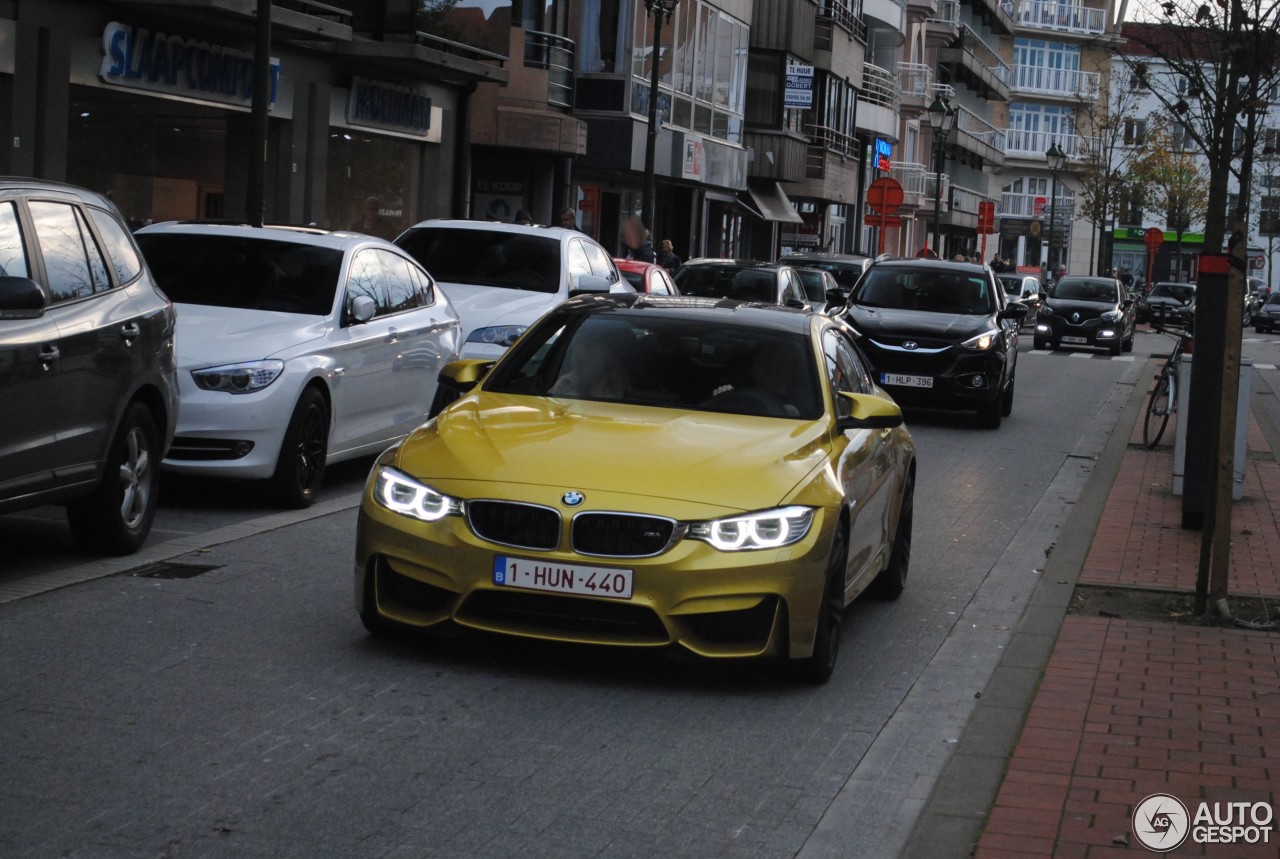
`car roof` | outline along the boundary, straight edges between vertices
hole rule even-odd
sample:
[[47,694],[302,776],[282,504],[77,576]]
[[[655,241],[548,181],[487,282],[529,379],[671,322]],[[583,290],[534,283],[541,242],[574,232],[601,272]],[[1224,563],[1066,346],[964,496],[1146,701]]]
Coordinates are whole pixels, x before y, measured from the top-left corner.
[[459,219],[427,219],[411,225],[410,230],[422,228],[480,230],[538,236],[559,239],[575,236],[594,241],[590,236],[577,230],[551,226],[531,226],[495,221]]
[[785,254],[779,261],[804,260],[861,263],[872,258],[864,255],[817,251],[802,251]]
[[783,264],[759,260],[726,258],[697,258],[685,262],[682,267],[690,266],[717,265],[726,267],[749,268],[768,270],[777,270],[790,267]]
[[722,322],[744,323],[750,326],[807,333],[813,317],[827,319],[824,315],[808,309],[785,307],[779,305],[700,297],[613,293],[605,294],[582,295],[566,301],[551,313],[561,313],[573,311],[591,313],[608,313],[612,315],[651,314],[702,321],[716,319]]
[[192,221],[169,221],[143,227],[137,231],[137,235],[177,234],[184,235],[214,235],[289,242],[297,244],[343,250],[355,243],[366,243],[395,248],[395,246],[383,239],[354,231],[331,230],[285,225],[271,225],[257,226],[224,222]]
[[90,202],[112,211],[116,208],[110,199],[104,195],[82,187],[59,181],[13,176],[0,176],[0,192],[8,191],[58,193],[77,197],[86,202]]
[[646,273],[652,269],[661,269],[662,267],[656,264],[637,260],[631,260],[619,258],[613,258],[613,261],[619,270],[637,273]]
[[966,263],[949,260],[937,260],[921,258],[900,258],[896,259],[880,260],[874,262],[868,267],[867,272],[883,268],[928,269],[934,269],[942,271],[954,271],[978,274],[990,271],[985,265],[977,263]]

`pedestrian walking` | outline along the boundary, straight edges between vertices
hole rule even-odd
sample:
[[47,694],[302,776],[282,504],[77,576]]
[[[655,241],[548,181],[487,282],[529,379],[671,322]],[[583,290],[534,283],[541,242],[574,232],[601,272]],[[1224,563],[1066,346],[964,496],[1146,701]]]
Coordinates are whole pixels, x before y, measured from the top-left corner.
[[563,229],[578,230],[577,218],[577,214],[574,208],[567,207],[560,211],[559,219],[560,225]]
[[659,246],[660,250],[656,257],[656,263],[661,266],[673,275],[680,266],[682,261],[679,256],[674,253],[672,241],[668,239],[662,241]]

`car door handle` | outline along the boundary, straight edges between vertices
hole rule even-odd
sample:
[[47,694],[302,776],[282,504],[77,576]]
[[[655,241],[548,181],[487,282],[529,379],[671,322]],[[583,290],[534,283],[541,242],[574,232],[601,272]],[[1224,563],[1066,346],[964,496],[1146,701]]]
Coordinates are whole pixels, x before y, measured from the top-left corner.
[[127,340],[139,337],[141,333],[140,328],[137,323],[128,323],[121,327],[120,332],[123,338]]
[[388,343],[397,343],[399,340],[399,331],[394,327],[388,329],[387,340]]
[[46,364],[46,369],[48,369],[47,364],[60,358],[60,349],[55,345],[51,345],[43,348],[38,354],[38,358]]

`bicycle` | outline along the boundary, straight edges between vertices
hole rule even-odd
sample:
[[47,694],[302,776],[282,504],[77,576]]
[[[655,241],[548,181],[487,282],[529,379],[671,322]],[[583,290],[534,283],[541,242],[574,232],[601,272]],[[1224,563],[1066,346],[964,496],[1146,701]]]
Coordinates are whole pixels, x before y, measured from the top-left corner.
[[1163,328],[1167,321],[1152,319],[1152,327],[1159,333],[1174,337],[1176,341],[1173,350],[1155,378],[1156,383],[1148,396],[1143,432],[1144,447],[1154,449],[1159,443],[1166,429],[1170,416],[1176,412],[1180,359],[1191,336],[1186,330],[1168,332]]

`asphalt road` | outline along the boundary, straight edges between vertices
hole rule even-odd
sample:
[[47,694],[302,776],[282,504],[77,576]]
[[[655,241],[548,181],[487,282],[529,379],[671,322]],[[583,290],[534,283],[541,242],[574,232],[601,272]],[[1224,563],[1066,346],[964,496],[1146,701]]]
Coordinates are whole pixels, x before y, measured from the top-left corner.
[[[837,675],[823,689],[803,688],[764,666],[670,662],[654,654],[557,646],[475,635],[441,642],[383,642],[367,638],[353,612],[350,561],[354,514],[350,509],[216,545],[178,560],[211,568],[190,578],[164,579],[114,575],[0,605],[0,854],[8,857],[845,856],[892,857],[898,852],[1036,582],[1038,571],[1134,385],[1146,386],[1144,358],[1164,345],[1156,335],[1141,335],[1132,361],[1062,353],[1021,355],[1015,413],[997,433],[978,429],[970,417],[910,414],[919,454],[915,548],[907,591],[898,603],[859,602],[850,610]],[[269,515],[247,488],[197,484],[171,491],[155,539],[184,538]],[[0,517],[7,577],[39,578],[43,570],[87,560],[70,552],[55,514]],[[326,497],[343,499],[360,484],[367,462],[344,469]],[[1246,346],[1260,362],[1280,358],[1276,337]]]

